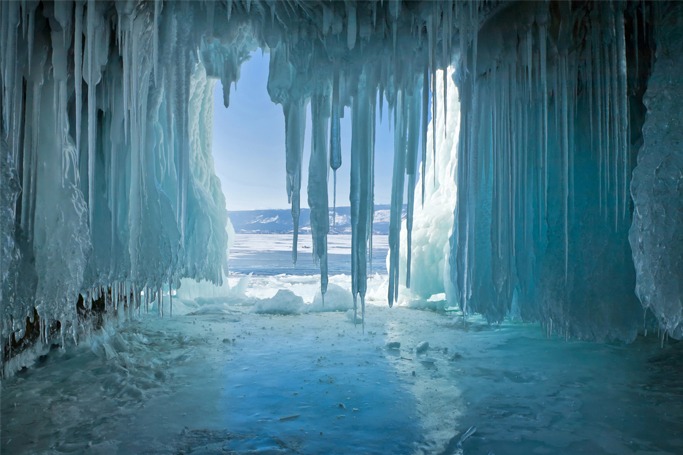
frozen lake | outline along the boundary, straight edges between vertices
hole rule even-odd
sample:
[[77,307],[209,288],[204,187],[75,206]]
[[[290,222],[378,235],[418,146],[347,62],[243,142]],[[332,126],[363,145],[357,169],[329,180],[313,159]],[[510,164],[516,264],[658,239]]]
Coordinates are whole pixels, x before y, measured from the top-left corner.
[[[229,254],[229,271],[239,273],[252,273],[256,275],[274,275],[283,273],[298,275],[311,275],[319,273],[319,267],[313,262],[311,234],[300,234],[298,244],[298,256],[296,265],[292,264],[292,234],[235,234],[235,242]],[[328,265],[330,274],[350,274],[351,266],[351,235],[328,235]],[[387,274],[385,261],[388,249],[388,235],[373,235],[372,271]]]
[[[630,345],[588,343],[546,338],[537,325],[513,323],[491,326],[474,317],[465,324],[456,312],[433,312],[400,305],[390,309],[384,303],[387,287],[384,274],[370,278],[365,331],[353,323],[348,310],[350,279],[346,273],[330,277],[331,289],[324,307],[313,303],[319,280],[308,268],[296,275],[280,273],[288,258],[286,236],[238,240],[233,266],[242,273],[230,277],[231,289],[218,290],[211,298],[175,299],[173,318],[160,318],[152,311],[114,328],[116,321],[77,346],[53,349],[31,368],[2,381],[2,454],[60,454],[64,453],[121,454],[353,454],[678,454],[683,453],[683,411],[680,343],[668,343],[661,349],[657,337],[642,338]],[[342,257],[348,249],[344,239],[332,239],[331,250]],[[293,311],[283,296],[302,298]],[[262,271],[250,277],[242,275],[254,268]],[[273,314],[284,308],[291,314]]]

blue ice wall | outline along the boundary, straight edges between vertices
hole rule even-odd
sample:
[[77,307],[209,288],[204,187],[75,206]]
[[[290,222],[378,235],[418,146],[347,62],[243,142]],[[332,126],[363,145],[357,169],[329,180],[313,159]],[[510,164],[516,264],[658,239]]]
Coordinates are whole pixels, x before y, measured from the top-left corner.
[[[599,2],[592,4],[519,4],[488,21],[481,29],[464,37],[459,81],[462,107],[462,124],[458,156],[458,199],[455,210],[455,229],[451,241],[451,271],[461,305],[468,310],[483,313],[492,321],[500,321],[514,305],[525,319],[539,319],[550,333],[585,339],[632,339],[644,325],[643,310],[635,294],[636,276],[628,235],[632,220],[631,175],[641,143],[642,99],[646,78],[652,68],[656,26],[666,8],[657,9],[651,4],[628,5]],[[638,295],[666,301],[680,313],[680,304],[674,303],[678,294],[669,284],[668,295],[655,297],[654,285]],[[673,265],[652,250],[641,253],[659,266]],[[656,102],[647,107],[671,116],[671,106]],[[659,322],[672,334],[677,323],[662,315]],[[637,260],[639,286],[649,274]],[[659,219],[671,229],[671,219],[681,217],[669,212]],[[658,143],[653,148],[668,155]],[[680,234],[672,234],[676,243],[681,241]],[[669,283],[681,282],[668,275]],[[634,198],[642,190],[635,185]]]
[[658,25],[655,31],[656,53],[653,69],[644,98],[647,114],[642,131],[643,143],[633,175],[631,190],[635,206],[630,238],[637,275],[637,294],[644,306],[653,312],[666,332],[679,339],[683,336],[683,136],[683,107],[681,103],[683,64],[683,6],[678,2],[672,5],[658,5]]
[[[192,18],[196,8],[174,2],[162,3],[85,2],[4,2],[0,5],[2,113],[2,338],[22,337],[26,318],[40,315],[43,342],[57,328],[62,337],[75,336],[80,328],[76,305],[80,293],[87,301],[106,294],[107,306],[125,305],[128,310],[141,305],[141,290],[145,297],[177,284],[182,276],[221,282],[227,258],[227,216],[224,197],[214,172],[211,151],[213,85],[199,56],[206,10],[200,20]],[[237,51],[252,45],[238,33],[231,35]]]

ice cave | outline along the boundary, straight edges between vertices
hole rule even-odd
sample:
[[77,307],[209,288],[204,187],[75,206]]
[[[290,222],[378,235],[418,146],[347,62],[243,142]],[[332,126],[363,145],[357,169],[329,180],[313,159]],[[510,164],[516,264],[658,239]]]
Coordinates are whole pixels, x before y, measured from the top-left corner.
[[[360,0],[7,0],[0,2],[0,292],[1,376],[0,453],[15,454],[252,454],[683,454],[683,139],[683,27],[682,1]],[[250,201],[248,192],[225,194],[216,171],[214,88],[224,89],[218,107],[230,110],[244,65],[256,51],[269,61],[263,90],[281,112],[279,191],[287,201],[286,215],[259,215],[261,226],[286,218],[286,229],[249,231],[237,221],[254,213],[228,213],[230,197]],[[376,159],[379,127],[391,129],[390,166]],[[240,163],[253,152],[246,148],[233,161]],[[376,200],[380,184],[391,200]]]

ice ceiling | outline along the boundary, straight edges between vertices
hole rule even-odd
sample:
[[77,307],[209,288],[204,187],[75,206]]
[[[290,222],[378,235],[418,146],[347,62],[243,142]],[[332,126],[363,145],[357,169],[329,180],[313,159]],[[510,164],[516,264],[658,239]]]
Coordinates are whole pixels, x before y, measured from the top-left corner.
[[[404,185],[414,186],[426,154],[429,118],[447,125],[449,114],[460,118],[453,225],[446,253],[448,266],[443,285],[451,302],[496,322],[512,311],[527,320],[539,320],[549,331],[576,338],[629,340],[652,323],[673,337],[683,337],[683,161],[680,99],[683,43],[679,3],[615,2],[291,1],[24,1],[0,3],[0,78],[2,89],[1,214],[2,338],[21,337],[26,317],[38,312],[45,339],[58,321],[62,333],[78,332],[77,300],[80,293],[87,302],[109,288],[112,306],[131,299],[128,309],[142,304],[139,290],[156,290],[187,277],[221,282],[226,265],[227,211],[210,155],[212,79],[222,80],[227,107],[230,85],[238,80],[240,65],[258,46],[270,52],[269,96],[283,108],[286,131],[286,187],[296,224],[299,214],[304,126],[309,103],[313,127],[308,194],[315,254],[320,261],[323,291],[327,284],[328,174],[341,165],[339,118],[345,105],[352,116],[351,175],[353,240],[352,283],[362,311],[372,219],[374,123],[378,95],[387,98],[395,133],[389,303],[397,297],[400,218]],[[446,80],[437,93],[437,69],[455,65],[461,112],[448,112]],[[409,191],[407,227],[410,233],[415,196]]]

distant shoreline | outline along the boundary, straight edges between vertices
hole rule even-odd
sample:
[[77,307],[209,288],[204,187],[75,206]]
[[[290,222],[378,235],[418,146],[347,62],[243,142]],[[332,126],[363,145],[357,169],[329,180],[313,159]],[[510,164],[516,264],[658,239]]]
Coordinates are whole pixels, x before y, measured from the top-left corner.
[[[263,210],[249,210],[228,212],[233,227],[236,233],[243,234],[291,234],[295,232],[290,209],[265,209]],[[351,207],[337,207],[334,211],[330,208],[329,235],[351,234]],[[373,226],[373,235],[389,235],[390,205],[378,203],[375,207]],[[298,233],[303,234],[310,233],[310,208],[301,208]],[[403,212],[405,215],[405,205]]]

